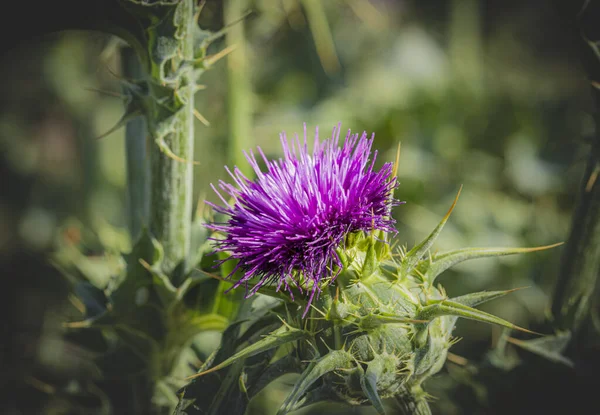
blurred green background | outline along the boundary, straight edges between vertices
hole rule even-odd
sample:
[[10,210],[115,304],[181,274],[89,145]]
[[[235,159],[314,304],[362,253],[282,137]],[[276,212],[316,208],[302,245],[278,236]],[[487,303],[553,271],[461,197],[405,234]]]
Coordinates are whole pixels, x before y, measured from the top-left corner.
[[[460,185],[464,186],[459,202],[435,249],[441,250],[470,246],[533,246],[565,241],[584,163],[584,138],[593,128],[586,78],[563,17],[544,2],[456,0],[439,2],[379,0],[232,0],[207,2],[200,21],[206,28],[217,29],[249,9],[254,11],[214,50],[234,44],[237,49],[202,77],[206,88],[197,94],[197,109],[210,123],[196,122],[195,195],[198,200],[217,200],[208,185],[226,177],[224,166],[245,163],[241,151],[260,145],[267,154],[280,155],[279,132],[301,133],[305,121],[311,135],[317,125],[324,138],[338,122],[356,132],[374,132],[379,164],[394,160],[397,146],[401,142],[398,197],[407,203],[395,208],[399,242],[410,246],[428,234],[447,210]],[[23,42],[6,54],[0,67],[0,253],[4,292],[5,331],[10,337],[1,355],[6,367],[0,385],[7,402],[3,413],[63,413],[59,404],[47,404],[55,386],[86,375],[85,353],[63,340],[61,323],[74,313],[64,276],[46,262],[49,255],[73,241],[85,240],[89,256],[80,266],[99,267],[99,279],[111,271],[104,263],[104,247],[110,247],[109,255],[128,250],[124,129],[119,129],[100,139],[122,116],[120,43],[109,36],[90,32],[63,32]],[[439,280],[452,296],[474,291],[530,287],[481,308],[527,328],[546,319],[561,248],[550,251],[500,259],[483,259],[448,270]],[[461,320],[454,334],[463,338],[451,351],[474,362],[484,355],[498,335],[496,328]],[[440,413],[462,413],[443,393],[453,370],[449,368],[439,375],[432,394],[442,395],[433,408]],[[287,389],[284,382],[267,390],[252,413],[279,406]],[[371,408],[312,408],[314,413],[374,413]],[[27,399],[13,399],[25,392]]]

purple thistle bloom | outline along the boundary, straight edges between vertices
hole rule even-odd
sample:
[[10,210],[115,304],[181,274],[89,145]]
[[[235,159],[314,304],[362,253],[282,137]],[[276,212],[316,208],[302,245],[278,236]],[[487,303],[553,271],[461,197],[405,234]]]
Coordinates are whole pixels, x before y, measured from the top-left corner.
[[397,180],[392,176],[393,164],[388,162],[378,171],[373,171],[377,152],[373,152],[373,160],[369,160],[374,134],[369,140],[365,132],[360,136],[349,131],[340,147],[339,139],[341,124],[333,128],[332,137],[319,143],[317,127],[312,155],[308,152],[306,126],[304,126],[304,143],[296,136],[289,143],[284,132],[280,136],[285,157],[269,161],[260,148],[256,149],[266,164],[266,172],[261,171],[254,153],[244,154],[257,175],[254,181],[248,179],[236,166],[232,172],[226,167],[235,185],[220,181],[219,188],[234,199],[230,205],[217,189],[211,185],[225,206],[210,205],[218,212],[229,216],[227,223],[214,223],[207,225],[210,229],[223,232],[226,238],[216,240],[217,251],[228,251],[233,259],[239,259],[236,269],[241,269],[245,275],[233,286],[237,287],[255,277],[260,278],[248,294],[253,295],[264,283],[277,282],[277,291],[283,286],[292,294],[289,285],[291,281],[302,291],[302,280],[310,295],[308,302],[309,306],[322,279],[335,278],[334,267],[342,265],[336,250],[343,242],[346,235],[352,232],[378,230],[394,232],[391,207],[398,202],[391,196]]

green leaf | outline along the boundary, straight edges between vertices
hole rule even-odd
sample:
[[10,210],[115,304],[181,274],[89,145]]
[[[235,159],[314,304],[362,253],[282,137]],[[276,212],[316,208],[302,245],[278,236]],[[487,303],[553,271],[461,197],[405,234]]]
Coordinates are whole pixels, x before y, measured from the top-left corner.
[[574,363],[562,354],[568,345],[571,338],[571,334],[568,330],[564,332],[560,332],[554,335],[548,336],[541,338],[529,340],[521,340],[509,337],[507,341],[521,348],[543,357],[553,362],[560,363],[570,367],[574,367]]
[[400,269],[400,275],[407,275],[416,266],[419,261],[429,250],[441,232],[456,205],[459,196],[462,189],[462,186],[461,186],[450,208],[441,221],[426,239],[411,249],[405,256],[402,261]]
[[301,373],[301,368],[302,366],[300,360],[295,355],[289,354],[276,361],[267,367],[265,371],[253,382],[248,384],[248,392],[250,399],[276,379],[288,373]]
[[384,363],[381,359],[375,358],[368,365],[366,372],[360,379],[361,381],[361,388],[377,412],[381,415],[385,415],[385,410],[382,402],[377,390],[377,382],[384,369]]
[[416,323],[422,323],[427,322],[424,320],[410,319],[406,317],[394,315],[386,313],[377,313],[375,314],[369,314],[365,316],[360,318],[358,325],[361,330],[371,330],[385,324],[400,324],[407,323],[405,324]]
[[349,352],[342,350],[329,351],[330,352],[318,360],[311,363],[303,373],[286,399],[277,413],[277,415],[284,415],[295,409],[295,405],[302,397],[310,386],[320,378],[330,372],[337,370],[350,369],[354,367],[356,363],[353,357]]
[[541,334],[520,327],[493,315],[470,307],[450,300],[436,300],[431,304],[426,306],[418,313],[417,318],[419,320],[430,320],[437,317],[446,316],[456,316],[486,323],[499,325],[510,329],[514,329],[533,334]]
[[[469,307],[473,307],[495,299],[518,290],[522,289],[527,287],[514,288],[516,289],[500,291],[485,291],[473,293],[468,294],[450,299],[452,301]],[[450,327],[454,327],[458,316],[454,316],[451,321]]]
[[239,360],[247,358],[290,342],[298,340],[308,336],[308,332],[290,327],[285,324],[261,340],[245,348],[224,361],[208,370],[199,373],[188,378],[189,379],[199,377],[224,368]]
[[473,293],[468,294],[450,299],[450,301],[464,305],[464,306],[473,307],[495,299],[516,291],[520,290],[527,287],[514,288],[516,289],[500,291],[484,291]]
[[421,273],[425,275],[426,280],[432,283],[435,281],[436,277],[449,268],[461,262],[473,259],[490,257],[502,256],[533,252],[549,249],[561,245],[563,242],[546,246],[526,248],[465,248],[451,251],[433,256],[429,262],[424,262],[420,269]]
[[339,397],[331,390],[330,386],[324,384],[309,391],[299,400],[290,408],[289,412],[293,412],[314,404],[321,402],[337,402],[341,401]]

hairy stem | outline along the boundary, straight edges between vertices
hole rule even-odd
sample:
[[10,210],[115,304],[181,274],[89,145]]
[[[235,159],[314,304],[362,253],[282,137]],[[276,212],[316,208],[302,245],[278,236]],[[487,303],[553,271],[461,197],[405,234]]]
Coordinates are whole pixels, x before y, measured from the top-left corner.
[[[185,62],[194,61],[194,0],[182,0],[178,11],[181,23],[179,35],[168,38],[156,33],[155,50],[160,52],[161,42],[176,42],[177,46],[175,55],[170,60],[156,60],[156,53],[150,54],[152,60],[149,84],[151,98],[148,102],[150,107],[149,128],[156,145],[151,146],[152,191],[151,202],[150,229],[154,237],[161,242],[164,252],[162,271],[176,281],[179,272],[183,272],[190,245],[193,180],[193,171],[192,164],[194,145],[194,107],[195,77],[193,69],[185,67]],[[167,75],[173,78],[166,80]]]

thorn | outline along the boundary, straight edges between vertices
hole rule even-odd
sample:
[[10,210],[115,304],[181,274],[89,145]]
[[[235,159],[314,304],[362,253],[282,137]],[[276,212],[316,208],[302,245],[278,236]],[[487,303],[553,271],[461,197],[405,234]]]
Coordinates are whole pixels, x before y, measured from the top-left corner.
[[531,286],[522,286],[524,287],[519,287],[511,289],[505,291],[506,294],[508,294],[521,290],[529,288],[531,288]]
[[72,294],[69,294],[68,298],[71,303],[80,313],[85,314],[85,306],[83,302],[76,296]]
[[[313,350],[315,354],[315,356],[319,356],[319,353],[318,349],[314,343],[313,345],[313,342],[307,339],[306,342]],[[307,361],[310,362],[312,361]]]
[[162,138],[155,141],[161,151],[170,158],[176,161],[184,163],[190,163],[194,165],[198,165],[201,163],[200,162],[192,160],[191,161],[183,158],[177,155],[169,148],[167,144],[164,140],[163,138]]
[[421,279],[421,280],[423,284],[426,280],[426,276],[420,271],[415,267],[412,271],[413,272]]
[[547,334],[540,333],[535,331],[529,330],[513,324],[512,330],[513,329],[527,333],[536,335],[541,336],[547,336]]
[[447,352],[447,360],[451,362],[460,366],[465,366],[469,363],[468,359],[458,355],[451,352]]
[[97,140],[101,139],[111,134],[119,129],[123,127],[127,124],[127,122],[142,115],[140,111],[134,111],[134,112],[127,114],[129,113],[124,114],[121,118],[114,126],[104,133],[99,136],[96,137]]
[[230,281],[221,276],[207,272],[199,268],[194,268],[195,270],[204,274],[212,278],[217,280],[226,282],[230,282]]
[[444,221],[448,219],[455,207],[457,203],[463,187],[463,185],[461,184],[453,202],[450,208],[444,217]]
[[326,314],[322,311],[318,309],[315,305],[311,303],[310,306],[313,309],[323,316],[323,318],[311,317],[310,318],[314,320],[322,320],[326,319]]
[[91,323],[87,320],[82,320],[84,321],[68,322],[64,322],[63,321],[62,326],[66,328],[87,328],[91,326]]
[[522,341],[518,339],[508,336],[506,339],[507,342],[516,345],[521,345],[522,343]]
[[210,125],[210,123],[195,107],[193,110],[194,115],[201,123],[207,127],[211,126]]
[[549,245],[536,247],[526,248],[522,248],[524,253],[535,252],[544,250],[549,249],[563,245],[566,242],[560,242],[553,244]]
[[321,337],[320,339],[325,347],[327,348],[328,352],[332,352],[334,350],[330,348],[327,343],[325,339],[326,338]]
[[155,272],[152,269],[152,267],[148,262],[141,258],[140,257],[139,262],[147,271],[148,271],[152,273]]
[[397,173],[398,169],[399,161],[401,150],[401,142],[398,142],[397,151],[392,173],[392,176],[397,178]]
[[214,33],[209,37],[203,41],[203,45],[208,45],[217,39],[225,35],[229,28],[242,21],[254,12],[252,10],[248,10],[236,19],[226,24],[223,28],[218,31]]
[[88,91],[101,93],[102,94],[106,95],[123,99],[127,96],[118,92],[105,90],[100,89],[91,87],[84,87],[83,89]]
[[45,393],[50,395],[55,393],[57,388],[51,385],[38,379],[31,376],[26,376],[24,380],[25,382],[29,384],[33,387]]
[[277,316],[284,326],[291,330],[293,330],[293,326],[292,328],[281,316]]
[[210,66],[231,53],[237,48],[236,44],[227,47],[223,49],[219,52],[213,55],[208,56],[204,58],[205,61],[207,66]]
[[[592,189],[600,173],[600,163],[597,163],[595,168],[593,172],[591,174],[585,187],[585,192],[589,193]],[[597,88],[600,89],[600,83]]]
[[184,378],[184,380],[191,380],[205,375],[213,372],[220,369],[217,364],[217,366],[214,367],[207,370],[203,372],[197,373],[195,374]]

